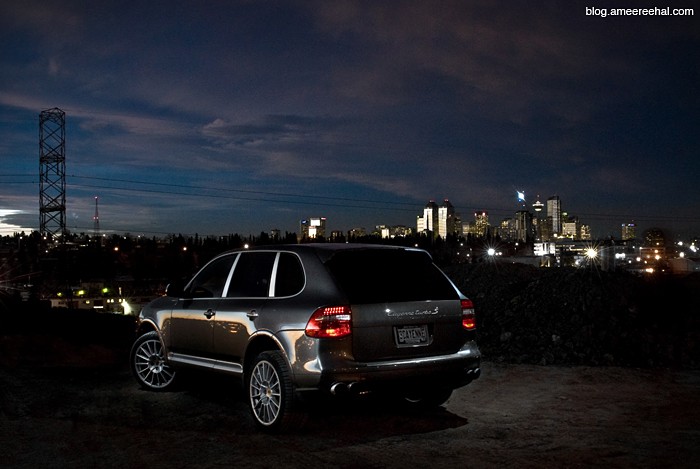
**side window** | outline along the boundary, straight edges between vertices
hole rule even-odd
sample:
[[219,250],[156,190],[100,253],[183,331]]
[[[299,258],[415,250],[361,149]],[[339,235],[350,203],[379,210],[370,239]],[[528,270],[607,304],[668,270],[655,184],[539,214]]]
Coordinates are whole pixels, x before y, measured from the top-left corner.
[[277,267],[273,296],[278,297],[292,296],[298,294],[303,288],[305,283],[304,270],[298,257],[292,253],[282,252],[280,255]]
[[246,252],[241,254],[240,258],[233,273],[227,294],[227,297],[268,297],[270,289],[270,282],[272,270],[277,253],[273,252]]
[[235,255],[229,255],[214,260],[205,266],[193,279],[187,287],[186,294],[194,298],[198,298],[221,297],[233,263],[236,257]]

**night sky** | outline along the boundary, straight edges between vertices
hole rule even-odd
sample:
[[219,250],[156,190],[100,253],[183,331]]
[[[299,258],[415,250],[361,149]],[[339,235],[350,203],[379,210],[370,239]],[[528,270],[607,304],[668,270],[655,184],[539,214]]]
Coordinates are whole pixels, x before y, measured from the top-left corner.
[[[590,225],[594,237],[620,236],[620,224],[635,222],[641,230],[657,226],[676,236],[700,235],[700,72],[700,5],[696,0],[634,1],[296,1],[64,1],[4,0],[0,8],[0,234],[39,229],[39,112],[56,106],[66,112],[67,228],[73,232],[93,232],[94,197],[98,195],[101,231],[158,236],[173,233],[208,235],[255,234],[275,228],[297,233],[300,218],[326,215],[330,231],[383,224],[413,226],[427,201],[449,199],[465,221],[472,221],[474,210],[487,210],[493,225],[519,208],[516,191],[524,191],[529,204],[558,194],[564,210]],[[695,8],[695,16],[606,16],[586,14],[590,7],[650,7]]]

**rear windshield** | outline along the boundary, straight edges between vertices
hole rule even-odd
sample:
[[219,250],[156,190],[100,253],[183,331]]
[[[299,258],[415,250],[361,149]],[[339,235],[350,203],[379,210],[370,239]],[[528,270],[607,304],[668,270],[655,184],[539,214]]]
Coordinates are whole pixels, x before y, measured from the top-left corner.
[[353,250],[336,252],[325,264],[347,297],[352,304],[413,301],[459,299],[458,294],[455,289],[426,253],[418,251],[396,250]]

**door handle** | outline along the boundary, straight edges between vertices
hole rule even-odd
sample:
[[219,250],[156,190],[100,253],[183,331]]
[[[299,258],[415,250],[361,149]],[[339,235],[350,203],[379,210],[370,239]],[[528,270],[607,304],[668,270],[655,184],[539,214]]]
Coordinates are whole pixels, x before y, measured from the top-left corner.
[[258,312],[254,309],[247,313],[248,318],[252,320],[258,317],[259,316]]
[[210,309],[207,310],[207,311],[202,314],[208,319],[211,319],[216,314],[214,310]]

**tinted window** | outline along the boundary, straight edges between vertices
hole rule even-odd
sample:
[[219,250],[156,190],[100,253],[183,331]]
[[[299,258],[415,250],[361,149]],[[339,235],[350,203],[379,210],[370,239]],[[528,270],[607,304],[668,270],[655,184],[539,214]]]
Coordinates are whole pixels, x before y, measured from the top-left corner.
[[299,258],[294,254],[282,252],[280,256],[277,268],[274,296],[278,297],[291,296],[299,293],[302,289],[305,283],[304,272]]
[[358,304],[406,301],[457,299],[458,295],[454,287],[434,264],[427,254],[419,251],[389,250],[353,250],[337,252],[326,264],[328,268],[352,303]]
[[276,252],[248,252],[242,253],[233,273],[227,294],[227,297],[265,297],[269,296],[270,281],[272,270],[276,256]]
[[219,297],[221,296],[233,262],[236,256],[230,255],[213,260],[207,265],[193,278],[188,287],[186,292],[187,296],[199,298],[208,297]]

